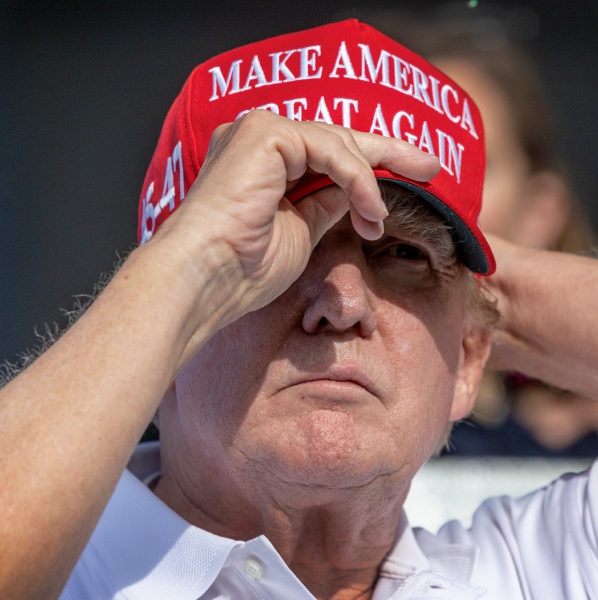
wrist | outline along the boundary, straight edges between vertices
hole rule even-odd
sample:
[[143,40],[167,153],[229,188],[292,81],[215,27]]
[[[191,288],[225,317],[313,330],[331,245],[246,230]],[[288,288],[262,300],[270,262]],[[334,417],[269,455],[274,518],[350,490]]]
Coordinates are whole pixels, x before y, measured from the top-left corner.
[[136,264],[132,266],[140,272],[147,281],[142,286],[144,304],[152,303],[155,318],[176,333],[177,361],[179,368],[219,329],[239,317],[237,313],[244,288],[244,275],[237,255],[227,243],[189,227],[170,227],[168,221],[153,238],[135,251]]
[[486,287],[497,300],[497,307],[502,317],[500,326],[505,329],[509,329],[513,323],[520,305],[526,306],[524,298],[529,292],[527,285],[530,280],[530,268],[533,272],[533,265],[536,260],[536,255],[541,251],[516,245],[492,236],[488,236],[495,254],[497,263],[496,273],[485,281]]

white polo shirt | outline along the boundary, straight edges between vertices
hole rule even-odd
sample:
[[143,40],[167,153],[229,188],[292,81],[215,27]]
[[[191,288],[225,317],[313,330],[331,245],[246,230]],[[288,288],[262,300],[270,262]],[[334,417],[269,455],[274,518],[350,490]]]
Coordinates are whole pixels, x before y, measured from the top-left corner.
[[[466,532],[457,522],[447,523],[436,536],[421,529],[412,530],[403,514],[394,545],[381,566],[372,600],[473,600],[482,596],[484,600],[565,599],[598,598],[598,462],[592,469],[579,475],[563,477],[547,488],[518,500],[503,498],[486,501],[474,516],[472,528]],[[59,600],[313,600],[313,596],[294,575],[264,535],[244,543],[220,537],[188,524],[153,494],[142,481],[150,479],[159,471],[159,445],[154,443],[140,446],[122,477],[63,593]]]

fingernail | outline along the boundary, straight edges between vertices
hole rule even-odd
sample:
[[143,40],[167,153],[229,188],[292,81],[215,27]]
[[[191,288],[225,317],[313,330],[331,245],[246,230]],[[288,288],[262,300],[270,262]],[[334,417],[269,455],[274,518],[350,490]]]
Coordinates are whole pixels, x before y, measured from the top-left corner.
[[383,202],[385,201],[380,201],[379,205],[380,209],[377,215],[375,216],[381,220],[382,220],[389,216],[388,208],[387,208],[385,203]]

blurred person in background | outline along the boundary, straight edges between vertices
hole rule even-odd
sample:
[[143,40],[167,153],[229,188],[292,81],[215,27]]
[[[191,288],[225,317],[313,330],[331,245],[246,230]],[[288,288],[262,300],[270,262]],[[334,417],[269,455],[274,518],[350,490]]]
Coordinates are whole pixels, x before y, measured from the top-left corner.
[[[395,12],[383,12],[366,19],[379,29],[429,60],[463,87],[473,98],[481,111],[485,127],[487,155],[487,167],[480,221],[483,230],[523,246],[581,254],[591,254],[593,241],[592,232],[572,193],[555,141],[554,125],[537,68],[529,54],[521,47],[500,33],[501,27],[489,27],[492,21],[479,18],[430,24],[408,18]],[[456,426],[451,439],[451,451],[458,454],[595,456],[598,452],[598,406],[592,401],[513,373],[505,376],[487,370],[475,408],[469,421]]]

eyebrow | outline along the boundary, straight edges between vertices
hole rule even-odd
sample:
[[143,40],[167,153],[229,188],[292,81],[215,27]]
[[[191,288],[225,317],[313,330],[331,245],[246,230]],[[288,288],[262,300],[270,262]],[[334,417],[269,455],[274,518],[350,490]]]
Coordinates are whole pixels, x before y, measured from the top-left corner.
[[387,233],[392,236],[392,228],[398,228],[408,235],[419,238],[423,241],[433,245],[441,261],[447,265],[453,265],[456,261],[456,249],[450,226],[423,200],[415,196],[409,197],[397,198],[398,194],[393,194],[393,197],[389,198],[382,194],[390,213],[385,222]]

